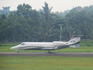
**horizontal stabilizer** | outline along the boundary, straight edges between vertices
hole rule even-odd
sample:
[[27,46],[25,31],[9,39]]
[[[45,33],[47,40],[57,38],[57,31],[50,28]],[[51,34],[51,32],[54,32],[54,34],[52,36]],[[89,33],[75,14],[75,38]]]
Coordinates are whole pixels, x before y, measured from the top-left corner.
[[74,44],[69,46],[70,47],[76,48],[80,47],[79,42],[78,44]]

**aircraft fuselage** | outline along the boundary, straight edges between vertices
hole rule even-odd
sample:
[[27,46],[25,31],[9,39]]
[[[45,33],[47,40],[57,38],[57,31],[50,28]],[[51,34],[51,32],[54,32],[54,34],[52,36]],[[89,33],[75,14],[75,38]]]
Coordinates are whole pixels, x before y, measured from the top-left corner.
[[51,49],[52,50],[64,48],[68,47],[68,43],[67,45],[66,42],[63,42],[60,41],[56,42],[24,42],[19,45],[12,47],[11,48],[11,49],[20,50],[47,50]]

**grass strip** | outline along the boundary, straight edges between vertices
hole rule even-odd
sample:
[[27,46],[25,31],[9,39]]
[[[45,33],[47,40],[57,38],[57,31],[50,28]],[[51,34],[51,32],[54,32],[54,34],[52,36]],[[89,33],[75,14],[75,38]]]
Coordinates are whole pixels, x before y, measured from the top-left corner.
[[52,57],[0,57],[0,70],[93,70],[93,57],[56,57],[50,56]]

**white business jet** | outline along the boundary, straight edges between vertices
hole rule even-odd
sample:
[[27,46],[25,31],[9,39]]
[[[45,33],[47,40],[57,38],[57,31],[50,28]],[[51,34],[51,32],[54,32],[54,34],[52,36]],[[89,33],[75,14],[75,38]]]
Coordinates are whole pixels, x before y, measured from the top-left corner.
[[17,50],[18,54],[19,52],[19,50],[48,50],[49,53],[51,53],[51,50],[55,50],[69,47],[74,47],[75,48],[79,47],[79,45],[80,39],[82,35],[74,35],[69,41],[65,42],[60,41],[46,42],[23,42],[20,44],[16,46],[9,48],[12,49]]

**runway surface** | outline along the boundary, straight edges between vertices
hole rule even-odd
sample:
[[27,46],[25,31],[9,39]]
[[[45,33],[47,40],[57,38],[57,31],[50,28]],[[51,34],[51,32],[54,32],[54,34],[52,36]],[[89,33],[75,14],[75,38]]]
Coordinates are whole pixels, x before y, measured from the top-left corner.
[[0,57],[9,56],[19,56],[19,57],[23,56],[23,57],[27,56],[31,57],[35,57],[48,56],[57,56],[61,57],[59,56],[64,57],[93,57],[93,53],[89,53],[91,52],[87,53],[89,52],[82,52],[84,53],[78,52],[80,53],[72,52],[67,52],[69,53],[65,52],[67,53],[63,52],[57,53],[59,52],[52,53],[38,52],[22,52],[16,53],[18,52],[0,52]]

